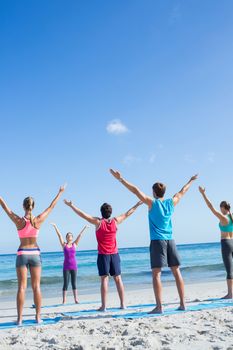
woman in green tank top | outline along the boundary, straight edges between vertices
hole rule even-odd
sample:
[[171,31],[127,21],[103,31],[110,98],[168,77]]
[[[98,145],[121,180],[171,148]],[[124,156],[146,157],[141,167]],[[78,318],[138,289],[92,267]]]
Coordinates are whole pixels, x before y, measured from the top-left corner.
[[220,211],[216,210],[210,201],[207,197],[205,193],[205,188],[199,186],[199,190],[203,197],[207,205],[212,212],[219,220],[219,226],[221,233],[221,248],[223,261],[227,274],[227,285],[228,291],[227,295],[222,298],[226,299],[232,299],[233,295],[233,218],[230,208],[231,210],[230,204],[223,200],[220,204]]

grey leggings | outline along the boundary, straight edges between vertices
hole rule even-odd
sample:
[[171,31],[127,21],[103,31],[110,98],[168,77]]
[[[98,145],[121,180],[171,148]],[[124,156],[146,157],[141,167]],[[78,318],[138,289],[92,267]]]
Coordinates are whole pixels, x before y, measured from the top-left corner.
[[233,239],[222,239],[221,242],[222,257],[227,274],[227,279],[233,279]]
[[77,279],[77,270],[63,270],[63,279],[64,277],[63,291],[67,291],[69,283],[70,277],[71,275],[71,279],[72,289],[75,290],[77,289],[77,283],[76,285]]

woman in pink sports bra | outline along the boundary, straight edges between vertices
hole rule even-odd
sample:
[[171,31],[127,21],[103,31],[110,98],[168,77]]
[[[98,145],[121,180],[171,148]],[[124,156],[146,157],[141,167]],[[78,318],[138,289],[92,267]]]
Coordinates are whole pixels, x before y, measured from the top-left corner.
[[31,277],[31,282],[34,298],[34,303],[36,307],[36,320],[38,324],[42,322],[40,314],[41,312],[41,293],[40,289],[41,267],[41,263],[40,250],[37,244],[37,239],[40,227],[57,203],[61,195],[65,191],[65,186],[61,186],[58,193],[47,209],[39,215],[35,217],[31,214],[34,208],[34,201],[32,197],[25,198],[23,202],[23,207],[25,211],[25,215],[22,218],[15,214],[7,205],[4,200],[0,197],[0,204],[6,213],[16,226],[20,240],[20,245],[17,252],[16,267],[18,283],[17,302],[17,324],[22,325],[22,316],[25,297],[25,293],[27,285],[27,274],[29,269]]

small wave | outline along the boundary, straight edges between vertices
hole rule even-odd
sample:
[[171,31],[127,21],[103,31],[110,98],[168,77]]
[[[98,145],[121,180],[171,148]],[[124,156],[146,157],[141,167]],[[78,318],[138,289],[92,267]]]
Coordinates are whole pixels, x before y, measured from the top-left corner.
[[187,272],[186,271],[190,272],[207,271],[220,271],[224,270],[224,267],[222,263],[218,263],[220,264],[203,265],[197,265],[191,266],[181,267],[181,271]]

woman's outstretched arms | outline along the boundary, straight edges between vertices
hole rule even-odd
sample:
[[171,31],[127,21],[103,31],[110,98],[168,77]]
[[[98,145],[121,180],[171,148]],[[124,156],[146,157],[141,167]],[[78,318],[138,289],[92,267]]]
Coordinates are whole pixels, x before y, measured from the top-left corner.
[[206,204],[211,211],[220,221],[223,225],[227,225],[228,223],[228,219],[220,212],[216,210],[206,195],[205,190],[206,189],[200,186],[199,187],[199,191],[201,194]]
[[34,219],[34,220],[35,225],[38,229],[42,223],[43,223],[50,213],[54,208],[59,200],[63,192],[65,191],[66,185],[62,186],[61,186],[58,192],[58,193],[51,203],[48,208]]
[[21,218],[17,215],[9,208],[1,196],[0,199],[0,205],[1,205],[3,209],[11,220],[12,220],[17,227],[18,229],[19,227],[22,223],[22,218]]
[[56,232],[59,239],[60,243],[63,249],[65,244],[65,243],[61,234],[56,224],[55,223],[51,223],[51,224],[54,228]]
[[89,227],[91,226],[88,225],[84,226],[84,227],[78,235],[74,242],[75,245],[77,246],[83,234],[86,229],[91,228]]
[[173,200],[174,206],[178,204],[180,200],[189,189],[194,181],[198,178],[198,175],[193,175],[195,176],[192,176],[188,182],[184,185],[180,191],[173,196]]
[[96,217],[94,217],[86,213],[77,207],[73,205],[72,201],[64,200],[64,203],[68,206],[77,214],[82,218],[89,222],[89,223],[94,225],[97,226],[100,224],[100,219]]
[[135,212],[138,207],[144,203],[141,201],[140,201],[138,202],[131,208],[125,213],[115,218],[117,223],[119,224],[121,223]]
[[141,201],[146,204],[150,207],[152,206],[153,199],[142,192],[139,188],[134,185],[130,183],[126,180],[122,178],[121,174],[117,171],[115,171],[112,169],[110,169],[110,173],[119,181],[130,191],[138,197],[140,201]]

